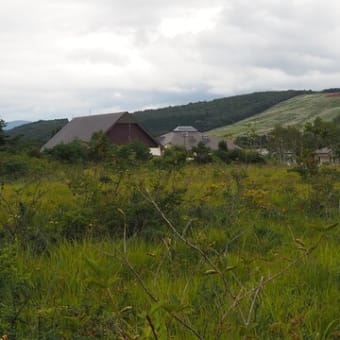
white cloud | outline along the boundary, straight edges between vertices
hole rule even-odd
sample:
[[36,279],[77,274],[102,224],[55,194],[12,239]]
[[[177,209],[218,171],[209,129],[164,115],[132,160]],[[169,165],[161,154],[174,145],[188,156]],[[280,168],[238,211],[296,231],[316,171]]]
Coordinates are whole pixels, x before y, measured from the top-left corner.
[[310,88],[337,87],[340,71],[340,47],[337,43],[340,30],[338,19],[340,15],[340,3],[334,0],[323,2],[315,0],[228,0],[213,0],[208,3],[202,0],[147,0],[34,0],[30,2],[22,0],[2,0],[0,17],[0,113],[6,120],[51,118],[82,114],[115,110],[132,110],[160,105],[175,104],[258,90],[297,88]]
[[161,34],[168,38],[173,38],[179,35],[184,34],[190,33],[197,34],[215,28],[216,20],[218,16],[221,11],[221,6],[216,8],[208,8],[196,10],[192,10],[188,12],[184,13],[184,15],[173,17],[164,18],[161,22],[160,29]]

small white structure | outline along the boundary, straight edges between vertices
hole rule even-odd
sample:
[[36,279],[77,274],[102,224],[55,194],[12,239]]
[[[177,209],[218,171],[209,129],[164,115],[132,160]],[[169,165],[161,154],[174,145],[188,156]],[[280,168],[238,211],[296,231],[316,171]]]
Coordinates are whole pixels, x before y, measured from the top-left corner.
[[320,164],[320,165],[325,164],[332,164],[336,163],[336,158],[334,153],[330,148],[326,147],[319,149],[314,151],[313,154],[314,160]]
[[265,148],[258,148],[260,149],[256,149],[256,152],[262,156],[268,156],[269,154],[269,150]]
[[161,156],[162,154],[161,148],[159,147],[155,148],[157,147],[153,147],[149,148],[151,155],[157,157]]

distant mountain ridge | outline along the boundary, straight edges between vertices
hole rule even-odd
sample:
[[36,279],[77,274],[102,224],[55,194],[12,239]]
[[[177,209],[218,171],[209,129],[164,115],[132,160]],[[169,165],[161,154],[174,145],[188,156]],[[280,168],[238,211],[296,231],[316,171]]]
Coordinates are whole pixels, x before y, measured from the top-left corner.
[[6,122],[6,127],[5,125],[4,130],[8,130],[7,131],[12,129],[32,122],[28,121],[22,120],[14,120],[16,121],[12,121]]

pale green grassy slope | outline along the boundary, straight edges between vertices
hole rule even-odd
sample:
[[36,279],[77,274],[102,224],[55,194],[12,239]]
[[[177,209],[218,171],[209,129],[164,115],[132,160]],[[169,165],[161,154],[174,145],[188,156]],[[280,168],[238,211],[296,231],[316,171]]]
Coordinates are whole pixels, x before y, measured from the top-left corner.
[[317,116],[325,120],[331,120],[338,115],[340,115],[340,96],[331,96],[325,93],[320,94],[301,95],[280,103],[261,113],[231,125],[211,130],[209,133],[213,135],[222,136],[234,136],[246,134],[247,132],[254,131],[259,134],[266,133],[272,129],[277,125],[287,126],[292,125],[296,125],[302,127],[308,122],[313,121]]

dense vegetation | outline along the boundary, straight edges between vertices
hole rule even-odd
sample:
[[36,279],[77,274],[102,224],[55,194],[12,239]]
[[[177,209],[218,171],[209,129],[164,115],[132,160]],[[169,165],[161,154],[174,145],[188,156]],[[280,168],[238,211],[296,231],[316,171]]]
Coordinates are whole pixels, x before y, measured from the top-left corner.
[[258,134],[266,134],[277,125],[280,125],[284,127],[291,126],[295,126],[300,129],[303,128],[306,123],[311,123],[317,116],[324,120],[330,121],[340,114],[340,92],[332,92],[337,90],[335,88],[330,90],[324,90],[323,93],[313,94],[308,94],[294,97],[271,107],[267,110],[231,125],[217,128],[210,132],[211,134],[221,136],[234,136],[245,135],[251,129]]
[[284,162],[287,155],[294,160],[300,170],[304,169],[308,166],[311,170],[316,168],[317,164],[313,159],[314,152],[323,148],[327,148],[332,154],[334,158],[340,158],[340,114],[331,121],[325,121],[318,117],[312,122],[305,125],[303,130],[296,126],[291,126],[285,127],[278,125],[266,135],[257,135],[254,130],[249,130],[247,134],[236,137],[236,143],[240,146],[247,149],[256,149],[267,148],[270,153],[270,157],[279,161]]
[[214,163],[205,163],[207,152],[201,144],[196,150],[197,159],[190,163],[185,162],[186,156],[181,149],[169,149],[163,159],[151,160],[138,144],[111,149],[101,134],[95,136],[86,148],[77,142],[44,155],[25,154],[3,143],[0,161],[0,334],[13,338],[46,339],[64,338],[151,339],[251,339],[337,339],[340,335],[339,309],[340,301],[339,211],[340,189],[340,171],[333,167],[318,168],[304,177],[282,166],[266,165],[250,165],[240,161],[237,157],[224,162],[223,155],[228,152],[222,144],[218,155],[210,155]]

